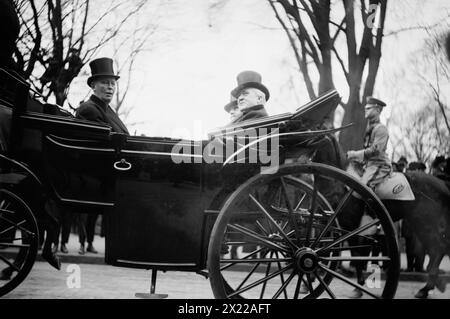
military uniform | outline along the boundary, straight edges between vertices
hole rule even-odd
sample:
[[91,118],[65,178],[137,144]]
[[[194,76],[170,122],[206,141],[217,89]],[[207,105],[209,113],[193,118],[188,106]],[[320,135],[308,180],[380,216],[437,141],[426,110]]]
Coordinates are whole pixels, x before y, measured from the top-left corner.
[[[361,182],[367,185],[373,189],[392,173],[392,166],[390,161],[386,152],[389,135],[386,126],[381,123],[377,119],[377,121],[368,122],[364,139],[364,148],[354,152],[353,157],[365,163],[365,170],[361,178]],[[376,99],[370,98],[376,101],[381,106],[385,106],[384,103]]]

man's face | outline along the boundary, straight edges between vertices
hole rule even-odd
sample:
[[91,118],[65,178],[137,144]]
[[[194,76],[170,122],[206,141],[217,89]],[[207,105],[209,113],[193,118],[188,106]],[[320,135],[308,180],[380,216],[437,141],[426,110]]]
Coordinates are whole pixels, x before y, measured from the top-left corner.
[[377,119],[375,118],[379,117],[380,113],[381,112],[380,107],[375,104],[367,104],[365,107],[365,118],[368,120]]
[[262,92],[257,89],[251,88],[247,88],[240,91],[238,98],[237,98],[239,110],[243,110],[251,107],[256,105],[263,104],[263,99],[261,96]]
[[116,89],[116,79],[114,78],[104,77],[106,78],[100,78],[92,82],[92,87],[94,94],[95,95],[103,101],[108,104],[111,102]]

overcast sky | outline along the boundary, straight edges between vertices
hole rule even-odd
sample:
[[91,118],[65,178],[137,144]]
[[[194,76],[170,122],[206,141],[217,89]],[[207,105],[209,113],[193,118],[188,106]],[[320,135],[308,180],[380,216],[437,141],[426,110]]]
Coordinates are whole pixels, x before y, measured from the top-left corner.
[[[129,94],[127,106],[133,106],[133,110],[126,119],[127,124],[141,123],[129,126],[132,133],[140,135],[192,138],[206,138],[206,132],[228,122],[228,115],[222,108],[230,99],[229,91],[236,85],[236,75],[243,70],[255,70],[261,73],[263,82],[272,94],[267,106],[268,113],[272,115],[294,110],[309,100],[301,81],[295,70],[293,55],[284,32],[280,27],[270,7],[265,0],[228,0],[223,7],[213,8],[217,1],[195,0],[186,1],[172,0],[172,12],[161,17],[160,25],[148,52],[142,53],[133,73],[133,87]],[[392,87],[392,75],[407,62],[409,57],[422,46],[426,34],[422,31],[410,31],[394,36],[386,37],[383,43],[383,56],[375,92],[387,100],[399,101],[398,94],[386,88]],[[450,12],[450,0],[427,1],[419,7],[413,4],[419,1],[389,1],[386,28],[392,30],[414,25],[426,25],[439,21]],[[73,103],[88,94],[89,88],[84,84],[86,77],[81,76],[72,84],[78,88],[72,90],[69,99]],[[335,85],[345,101],[347,87],[343,79],[336,72]],[[107,56],[109,52],[105,50],[97,56]]]

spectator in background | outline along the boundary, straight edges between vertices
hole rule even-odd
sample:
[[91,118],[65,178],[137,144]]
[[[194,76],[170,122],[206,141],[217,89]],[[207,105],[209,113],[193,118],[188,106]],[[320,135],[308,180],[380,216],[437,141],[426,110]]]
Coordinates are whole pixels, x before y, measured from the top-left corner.
[[433,161],[431,167],[431,173],[432,175],[437,177],[446,181],[448,181],[449,176],[446,174],[447,168],[447,162],[444,156],[437,156]]
[[404,173],[408,164],[408,162],[405,156],[401,156],[399,160],[397,162],[397,166],[398,172],[400,172]]
[[71,230],[72,222],[72,215],[75,214],[67,209],[63,209],[61,210],[60,211],[60,225],[61,225],[55,244],[54,248],[54,252],[56,252],[58,248],[59,242],[59,234],[61,234],[61,240],[60,251],[65,254],[69,253],[68,252],[67,246],[69,239]]
[[407,171],[418,171],[425,172],[426,170],[426,165],[424,163],[420,162],[411,162],[408,166]]

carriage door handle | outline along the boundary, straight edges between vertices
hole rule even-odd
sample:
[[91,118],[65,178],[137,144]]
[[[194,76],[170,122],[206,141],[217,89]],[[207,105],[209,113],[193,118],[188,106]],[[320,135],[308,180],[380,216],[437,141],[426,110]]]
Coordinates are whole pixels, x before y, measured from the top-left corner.
[[114,167],[116,170],[125,171],[130,170],[132,166],[133,165],[125,160],[125,159],[121,159],[121,160],[114,163]]

